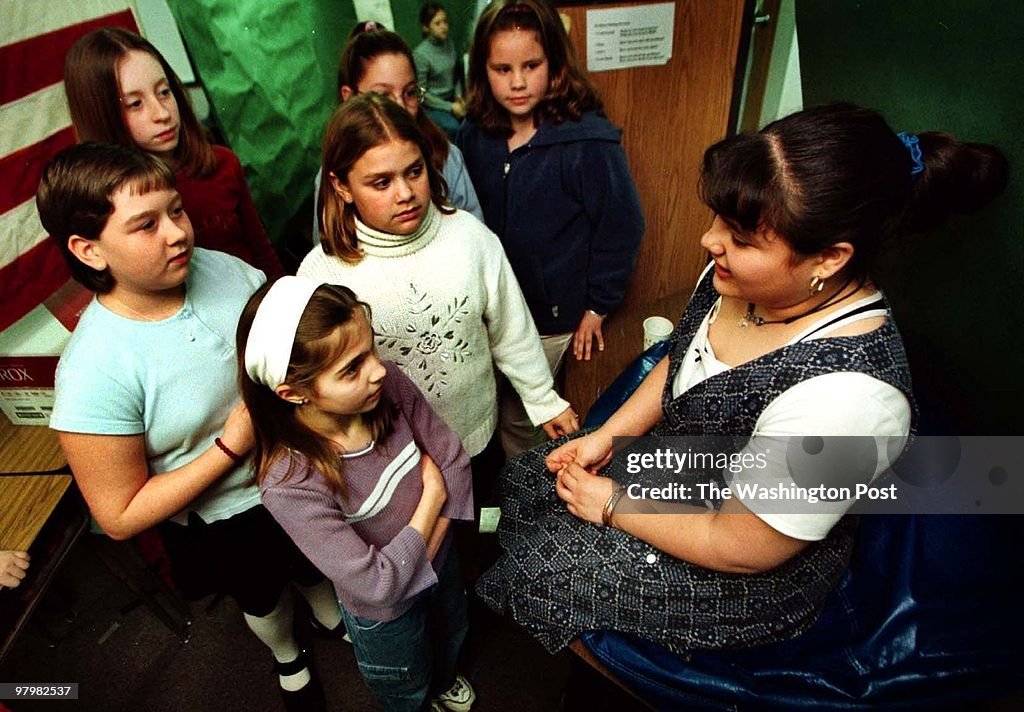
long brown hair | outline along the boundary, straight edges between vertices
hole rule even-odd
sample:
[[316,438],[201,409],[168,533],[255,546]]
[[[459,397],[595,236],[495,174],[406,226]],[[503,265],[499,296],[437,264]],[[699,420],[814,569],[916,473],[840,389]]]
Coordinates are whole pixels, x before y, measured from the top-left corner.
[[332,174],[344,182],[353,166],[366,151],[394,140],[405,140],[416,144],[424,157],[433,203],[443,213],[451,213],[455,210],[447,206],[447,186],[438,169],[429,160],[430,146],[412,117],[405,109],[389,99],[373,92],[353,97],[338,107],[327,124],[323,140],[322,179],[319,198],[322,226],[321,243],[326,253],[335,255],[348,262],[358,262],[362,257],[354,222],[356,207],[344,202],[334,189],[330,178]]
[[[278,396],[273,390],[252,380],[245,370],[245,351],[252,326],[258,310],[273,283],[269,281],[252,295],[242,312],[236,334],[240,390],[252,421],[256,437],[255,456],[257,482],[262,482],[273,465],[293,451],[302,453],[336,491],[345,493],[345,485],[342,460],[332,443],[305,425],[297,415],[297,405]],[[354,338],[361,314],[372,325],[370,306],[359,300],[351,290],[341,285],[322,284],[313,293],[297,326],[285,382],[295,388],[311,390],[318,375],[341,355]],[[379,448],[393,429],[394,406],[384,394],[373,410],[364,415],[372,437]],[[297,474],[293,460],[282,479],[286,480]],[[339,328],[343,330],[341,340],[331,338]]]
[[487,132],[496,135],[506,137],[512,133],[508,112],[499,104],[492,93],[487,73],[492,37],[499,32],[511,30],[530,30],[536,32],[549,66],[549,84],[546,94],[537,106],[535,120],[546,119],[556,124],[569,120],[578,121],[584,111],[601,111],[603,107],[598,91],[580,65],[565,29],[555,9],[544,0],[493,0],[482,13],[477,24],[470,52],[467,116]]
[[80,141],[97,141],[137,148],[125,123],[117,74],[118,65],[129,52],[135,50],[147,53],[160,63],[178,107],[180,123],[178,144],[173,153],[176,168],[191,176],[201,178],[210,175],[217,167],[213,149],[192,109],[181,82],[165,59],[150,42],[136,34],[120,28],[106,27],[94,31],[78,39],[67,53],[64,66],[64,85],[73,124]]

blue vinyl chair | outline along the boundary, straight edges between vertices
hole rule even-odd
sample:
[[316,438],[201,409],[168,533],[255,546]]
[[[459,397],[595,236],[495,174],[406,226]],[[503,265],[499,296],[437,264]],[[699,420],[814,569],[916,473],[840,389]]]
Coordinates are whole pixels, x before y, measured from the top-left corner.
[[[1019,564],[1022,527],[1019,516],[863,515],[851,565],[828,600],[819,620],[805,633],[792,640],[744,650],[695,652],[687,662],[660,646],[633,636],[607,631],[584,632],[573,645],[579,653],[579,644],[622,685],[654,709],[762,710],[961,709],[970,701],[994,698],[1022,688],[1024,653],[1024,610],[1012,572]],[[639,357],[615,381],[588,413],[586,426],[597,426],[616,410],[669,349],[663,341]]]

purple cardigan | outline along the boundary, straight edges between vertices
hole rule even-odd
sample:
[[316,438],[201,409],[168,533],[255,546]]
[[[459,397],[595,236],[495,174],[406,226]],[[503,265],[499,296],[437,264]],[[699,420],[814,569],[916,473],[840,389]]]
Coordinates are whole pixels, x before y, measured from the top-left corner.
[[[370,450],[344,455],[345,496],[334,493],[303,455],[295,452],[274,464],[261,485],[263,504],[308,558],[333,582],[340,602],[352,615],[382,621],[395,620],[412,606],[416,596],[437,582],[436,572],[449,548],[448,536],[432,563],[427,558],[425,540],[408,524],[422,496],[420,453],[427,452],[443,473],[448,496],[440,515],[452,519],[473,520],[472,484],[469,459],[457,437],[427,403],[416,385],[391,362],[386,362],[385,395],[398,408],[393,433]],[[291,478],[281,481],[291,461],[297,463]]]

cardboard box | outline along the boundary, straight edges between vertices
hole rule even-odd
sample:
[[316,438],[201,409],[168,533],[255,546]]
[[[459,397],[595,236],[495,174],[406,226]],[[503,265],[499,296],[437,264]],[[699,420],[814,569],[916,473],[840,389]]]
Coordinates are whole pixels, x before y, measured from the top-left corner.
[[44,302],[0,334],[0,408],[10,421],[17,425],[48,425],[54,401],[54,374],[60,355],[83,311],[92,298],[92,293],[77,283],[69,281]]

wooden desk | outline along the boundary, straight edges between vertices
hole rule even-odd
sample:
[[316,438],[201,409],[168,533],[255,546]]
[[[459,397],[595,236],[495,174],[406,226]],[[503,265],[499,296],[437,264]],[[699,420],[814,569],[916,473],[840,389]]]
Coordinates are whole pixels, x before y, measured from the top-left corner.
[[59,446],[56,433],[45,426],[14,425],[4,415],[0,414],[0,473],[17,473],[58,472],[66,469],[67,465]]
[[72,476],[65,474],[0,475],[0,549],[23,551],[28,550],[39,532],[47,521],[71,483]]
[[[86,528],[89,520],[84,504],[75,489],[55,433],[44,426],[16,426],[0,414],[0,549],[31,551],[33,557],[27,576],[17,588],[0,591],[0,662],[6,656],[75,542]],[[45,526],[47,531],[40,537]]]
[[0,475],[0,549],[29,550],[33,557],[27,576],[17,588],[0,590],[0,662],[4,659],[73,546],[87,527],[90,518],[69,474]]

